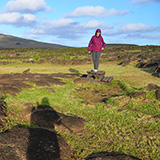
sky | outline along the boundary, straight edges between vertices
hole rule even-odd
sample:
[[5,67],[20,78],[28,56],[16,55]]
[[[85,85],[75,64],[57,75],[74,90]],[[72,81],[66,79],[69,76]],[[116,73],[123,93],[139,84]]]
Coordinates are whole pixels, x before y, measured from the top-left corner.
[[87,47],[89,42],[91,38],[95,33],[96,29],[100,28],[102,32],[102,36],[106,44],[126,44],[149,45],[160,45],[160,0],[30,0],[0,0],[0,34],[5,34],[38,41],[57,44],[65,45],[75,47]]

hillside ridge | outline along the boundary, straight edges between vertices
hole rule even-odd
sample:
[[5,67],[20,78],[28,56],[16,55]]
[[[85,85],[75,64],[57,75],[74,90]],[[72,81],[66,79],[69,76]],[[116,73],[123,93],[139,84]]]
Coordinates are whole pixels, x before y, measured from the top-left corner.
[[2,34],[0,34],[0,47],[3,48],[1,47],[6,48],[71,48],[68,46],[57,44],[51,43],[41,42],[29,39],[22,38],[14,36]]

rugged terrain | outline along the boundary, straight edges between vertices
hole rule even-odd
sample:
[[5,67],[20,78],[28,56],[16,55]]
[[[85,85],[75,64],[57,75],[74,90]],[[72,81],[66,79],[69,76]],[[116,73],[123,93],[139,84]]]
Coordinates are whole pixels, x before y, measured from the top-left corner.
[[89,82],[86,78],[86,72],[92,65],[92,60],[87,52],[87,48],[50,49],[4,48],[0,48],[0,98],[0,127],[1,131],[0,138],[0,159],[5,160],[11,159],[20,160],[40,160],[42,159],[51,160],[55,159],[60,160],[74,159],[99,160],[117,160],[121,159],[126,160],[138,159],[149,160],[158,160],[160,154],[159,146],[160,138],[159,133],[160,119],[160,83],[159,79],[160,75],[160,46],[120,46],[108,46],[102,54],[100,67],[104,69],[107,75],[114,77],[114,80],[108,85]]

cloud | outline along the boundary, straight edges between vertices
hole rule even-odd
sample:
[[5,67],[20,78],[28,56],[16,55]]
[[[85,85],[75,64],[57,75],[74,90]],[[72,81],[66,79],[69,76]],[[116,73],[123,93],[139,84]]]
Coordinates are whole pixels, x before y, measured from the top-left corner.
[[136,40],[144,39],[149,40],[153,40],[151,41],[155,40],[156,41],[160,39],[160,35],[156,34],[128,34],[120,38],[130,40],[134,41],[133,40],[133,39]]
[[107,24],[103,22],[100,22],[96,20],[93,20],[89,21],[87,23],[83,23],[79,24],[79,27],[81,27],[85,29],[89,29],[100,28],[107,28],[105,29],[114,28],[112,26]]
[[127,10],[124,11],[112,9],[108,10],[107,11],[104,7],[100,6],[95,6],[97,7],[91,6],[86,6],[84,7],[79,7],[75,9],[72,13],[65,14],[64,17],[68,18],[71,17],[88,17],[86,16],[91,17],[102,17],[117,16],[128,14],[130,12]]
[[31,14],[24,14],[22,15],[16,12],[12,12],[14,13],[4,13],[0,14],[0,24],[11,24],[17,26],[30,26],[30,25],[35,23],[37,20],[35,16]]
[[12,0],[8,2],[5,7],[6,7],[6,11],[9,12],[14,12],[29,13],[34,13],[40,11],[48,11],[49,9],[49,8],[44,0],[31,0],[33,1],[25,0]]
[[131,0],[130,3],[132,4],[136,4],[134,5],[139,4],[147,4],[151,3],[160,2],[160,0]]
[[111,38],[114,42],[114,37],[119,37],[119,40],[121,40],[121,42],[128,43],[133,43],[135,39],[136,44],[137,42],[143,39],[150,41],[148,40],[159,40],[160,38],[160,26],[148,26],[142,23],[136,23],[134,24],[127,24],[123,25],[116,29],[112,28],[104,29],[103,31],[103,35],[107,37],[111,37]]
[[156,32],[160,32],[160,26],[146,26],[145,24],[141,23],[136,23],[134,24],[126,24],[121,26],[117,29],[107,28],[109,29],[104,29],[104,31],[105,35],[109,35],[107,36],[113,35],[111,36],[115,35],[128,34],[137,34],[137,33],[139,34],[144,33],[142,34],[147,33]]
[[142,38],[149,39],[160,40],[160,35],[147,34],[145,35],[143,35]]
[[120,33],[127,33],[138,32],[142,32],[140,33],[144,32],[142,33],[146,32],[150,32],[155,31],[159,28],[157,27],[149,27],[142,23],[139,23],[135,24],[127,24],[119,28],[118,31]]
[[[83,37],[92,31],[98,29],[96,28],[101,28],[103,32],[103,36],[107,37],[111,37],[113,38],[118,36],[127,37],[123,39],[125,40],[130,39],[131,37],[134,39],[144,39],[157,39],[159,38],[160,26],[148,26],[142,23],[121,24],[120,28],[115,28],[111,25],[109,25],[103,22],[95,20],[88,21],[87,23],[81,23],[69,18],[63,18],[58,20],[52,21],[44,21],[43,23],[39,23],[36,27],[31,29],[29,33],[30,35],[35,36],[53,36],[59,39],[68,40],[66,41],[72,40],[72,41]],[[117,27],[120,25],[113,25]],[[151,33],[155,33],[156,34],[151,34]]]
[[15,23],[21,19],[21,17],[19,13],[3,13],[5,14],[0,14],[0,23],[2,24],[5,23],[3,24],[10,23]]
[[78,22],[75,21],[71,19],[58,19],[60,20],[49,21],[45,21],[39,24],[34,28],[30,30],[30,34],[34,35],[38,34],[45,35],[50,35],[48,36],[52,35],[56,36],[60,38],[66,38],[73,39],[77,37],[79,37],[79,30],[77,28]]
[[92,29],[102,28],[112,28],[112,26],[110,25],[105,24],[107,23],[97,21],[95,20],[88,21],[87,23],[82,23],[75,21],[72,19],[67,18],[63,18],[58,20],[52,21],[44,21],[43,23],[39,24],[34,28],[30,30],[30,34],[33,35],[49,35],[47,36],[53,35],[59,38],[73,39],[77,39],[82,37]]

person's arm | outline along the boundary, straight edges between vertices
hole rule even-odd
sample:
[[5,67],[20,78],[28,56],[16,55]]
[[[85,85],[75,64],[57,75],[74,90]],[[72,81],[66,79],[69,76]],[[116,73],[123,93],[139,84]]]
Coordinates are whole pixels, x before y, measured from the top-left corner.
[[91,49],[93,38],[94,37],[92,37],[89,43],[88,48],[88,53],[91,53]]
[[105,43],[102,37],[102,49],[103,51],[105,47]]

